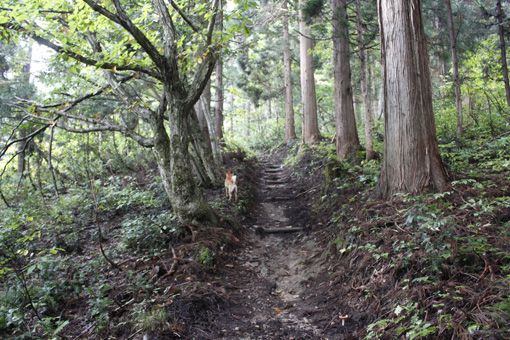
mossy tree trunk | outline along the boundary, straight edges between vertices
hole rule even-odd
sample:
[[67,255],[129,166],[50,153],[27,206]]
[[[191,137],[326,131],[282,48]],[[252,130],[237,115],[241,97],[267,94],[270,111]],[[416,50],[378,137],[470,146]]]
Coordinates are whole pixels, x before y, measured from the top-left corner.
[[[168,91],[165,91],[167,97],[172,98],[170,104],[165,100],[161,105],[158,115],[152,116],[151,125],[154,136],[154,150],[160,174],[174,212],[182,222],[197,221],[216,221],[215,215],[204,199],[201,190],[196,184],[191,171],[191,157],[189,152],[190,140],[188,126],[188,120],[191,114],[191,110],[184,110],[187,105]],[[168,132],[165,126],[163,113],[167,114],[170,120]]]
[[[211,49],[216,14],[218,7],[219,0],[214,3],[214,14],[209,24],[207,41],[203,51],[208,51],[207,56],[197,67],[192,82],[188,83],[180,74],[177,61],[176,33],[175,28],[165,3],[161,0],[154,0],[155,8],[158,13],[159,19],[163,29],[164,44],[165,48],[163,58],[157,60],[164,89],[160,102],[159,109],[151,116],[151,124],[154,136],[154,148],[160,173],[174,212],[182,222],[208,222],[217,223],[216,215],[204,198],[201,190],[193,177],[190,150],[191,143],[195,140],[197,149],[204,148],[203,139],[199,136],[195,136],[191,134],[201,133],[194,110],[194,106],[199,100],[208,83],[218,55]],[[169,118],[168,133],[164,122],[165,116]]]

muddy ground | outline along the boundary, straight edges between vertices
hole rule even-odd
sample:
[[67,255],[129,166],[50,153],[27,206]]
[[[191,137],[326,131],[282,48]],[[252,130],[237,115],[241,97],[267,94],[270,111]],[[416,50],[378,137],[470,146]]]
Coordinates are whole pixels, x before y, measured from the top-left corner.
[[[249,219],[243,226],[244,244],[226,258],[215,275],[222,278],[226,288],[228,297],[204,323],[194,325],[191,331],[194,337],[205,339],[341,339],[354,337],[352,317],[340,306],[325,307],[328,303],[327,298],[328,284],[316,285],[317,279],[327,271],[315,233],[322,226],[313,224],[309,192],[298,179],[293,177],[289,169],[283,166],[281,157],[274,157],[261,160],[258,178],[257,204]],[[345,317],[343,323],[340,317]]]

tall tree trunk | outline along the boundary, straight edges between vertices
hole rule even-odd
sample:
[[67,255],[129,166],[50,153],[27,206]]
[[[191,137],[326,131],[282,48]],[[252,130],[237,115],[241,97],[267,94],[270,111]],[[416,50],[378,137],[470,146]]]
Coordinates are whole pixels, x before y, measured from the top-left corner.
[[202,162],[195,146],[193,145],[189,150],[192,169],[196,179],[198,185],[202,187],[208,188],[212,188],[213,185]]
[[206,124],[205,128],[201,127],[195,110],[193,108],[188,120],[190,136],[192,137],[192,145],[200,161],[201,166],[203,167],[208,178],[208,182],[204,183],[208,186],[217,186],[221,184],[222,177],[219,164],[215,161],[208,128]]
[[[223,128],[224,118],[223,114],[224,106],[223,78],[223,58],[219,56],[216,63],[215,73],[216,81],[215,87],[216,87],[215,119],[215,126],[216,134],[220,144],[224,144],[223,137],[224,139]],[[224,1],[220,0],[219,11],[217,18],[218,32],[223,32],[223,2]]]
[[202,131],[204,137],[211,147],[214,160],[219,167],[222,162],[221,153],[215,127],[212,123],[211,110],[211,85],[210,81],[209,81],[201,97],[194,107],[199,126]]
[[[366,54],[367,72],[367,76],[368,92],[370,104],[370,109],[372,113],[372,117],[373,125],[375,120],[377,119],[376,115],[377,111],[377,103],[378,105],[377,96],[377,84],[378,80],[376,78],[373,73],[373,68],[376,61],[372,56],[368,50]],[[373,136],[373,130],[372,132],[372,138]]]
[[208,136],[212,150],[214,160],[219,167],[222,163],[222,158],[220,146],[216,132],[213,120],[210,109],[210,91],[209,93],[209,98],[206,91],[199,101],[195,104],[195,108],[201,129],[205,132],[207,131]]
[[381,47],[384,73],[385,123],[384,155],[378,187],[379,196],[386,197],[398,192],[419,193],[430,190],[445,190],[448,184],[447,176],[439,154],[432,104],[432,93],[425,34],[423,30],[420,0],[378,0],[381,35]]
[[295,115],[293,105],[293,95],[292,72],[292,65],[289,32],[289,19],[288,2],[287,0],[283,0],[282,4],[282,8],[284,12],[283,21],[283,48],[284,70],[285,92],[285,110],[286,114],[285,125],[285,141],[288,142],[296,139],[295,124]]
[[459,74],[459,64],[457,54],[457,39],[455,29],[451,4],[451,0],[444,0],[445,5],[447,9],[447,19],[450,41],[450,48],[452,60],[453,72],[453,77],[455,96],[457,119],[457,131],[456,129],[457,140],[460,141],[462,137],[463,131],[463,120],[462,107],[461,86]]
[[207,123],[206,117],[206,113],[207,107],[205,96],[203,95],[200,99],[195,105],[194,110],[196,117],[197,122],[200,129],[204,137],[209,144],[212,145],[213,143],[212,141],[213,137],[209,130]]
[[500,42],[501,63],[503,78],[505,86],[507,105],[510,106],[510,84],[509,80],[507,59],[504,26],[503,27],[504,21],[504,14],[501,2],[501,0],[497,0],[496,7],[496,14],[498,25],[498,31]]
[[358,37],[362,39],[357,41],[360,51],[360,62],[361,74],[360,78],[361,86],[361,94],[363,99],[365,126],[365,153],[366,151],[365,159],[370,160],[375,158],[373,135],[374,129],[374,119],[372,111],[372,103],[370,99],[370,73],[368,56],[363,46],[363,39],[364,31],[363,24],[361,21],[361,7],[360,0],[356,0],[356,8],[358,15],[357,23],[358,29]]
[[301,95],[301,99],[303,107],[303,142],[306,144],[312,144],[320,142],[320,134],[318,126],[317,109],[313,60],[312,56],[313,46],[313,41],[311,35],[311,30],[305,20],[302,8],[303,4],[303,0],[299,0],[299,4],[300,52]]
[[369,95],[368,76],[369,71],[368,68],[367,56],[364,44],[364,37],[365,31],[362,20],[361,5],[361,0],[356,0],[356,17],[357,35],[360,63],[360,81],[364,111],[364,122],[365,140],[366,160],[374,159],[375,155],[373,148],[373,139],[372,135],[373,131],[373,119],[370,99]]
[[334,49],[333,54],[334,82],[334,97],[336,124],[336,146],[337,156],[342,160],[355,158],[357,152],[360,148],[359,138],[357,133],[351,80],[350,54],[347,9],[347,0],[331,0],[333,14],[332,18],[333,30],[333,45]]
[[[270,97],[267,101],[268,109],[268,120],[272,119],[273,117],[272,101]],[[276,117],[275,117],[276,119],[278,118]]]

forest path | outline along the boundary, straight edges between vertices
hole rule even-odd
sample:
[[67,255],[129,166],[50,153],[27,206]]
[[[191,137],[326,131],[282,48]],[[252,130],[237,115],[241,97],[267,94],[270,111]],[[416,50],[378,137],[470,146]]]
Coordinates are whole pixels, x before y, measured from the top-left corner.
[[225,265],[225,274],[232,290],[229,301],[235,301],[235,305],[230,305],[221,314],[216,316],[216,324],[214,328],[220,328],[219,334],[211,335],[212,338],[229,339],[321,339],[322,331],[311,323],[307,317],[318,312],[318,308],[305,302],[304,294],[310,279],[318,274],[322,269],[313,258],[317,251],[315,239],[305,233],[308,213],[303,215],[304,206],[297,206],[299,198],[289,179],[289,174],[279,162],[265,162],[260,175],[258,193],[259,201],[254,213],[255,223],[244,226],[251,229],[247,234],[247,246],[239,250],[232,262]]

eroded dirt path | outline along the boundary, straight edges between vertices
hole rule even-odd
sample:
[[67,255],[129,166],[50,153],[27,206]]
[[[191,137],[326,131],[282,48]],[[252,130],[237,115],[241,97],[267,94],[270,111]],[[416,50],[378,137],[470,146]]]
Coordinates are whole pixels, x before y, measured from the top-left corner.
[[310,282],[321,270],[321,266],[312,259],[317,250],[315,240],[307,231],[307,219],[308,213],[306,207],[295,208],[299,198],[289,179],[289,174],[279,162],[265,163],[260,175],[259,202],[255,212],[255,222],[244,227],[250,229],[247,236],[248,246],[241,249],[231,259],[231,263],[226,263],[222,275],[226,276],[229,283],[228,294],[232,303],[214,317],[217,321],[214,333],[207,336],[216,339],[322,339],[323,330],[313,324],[308,317],[319,311],[319,306],[314,306],[305,301],[305,290],[310,287]]

